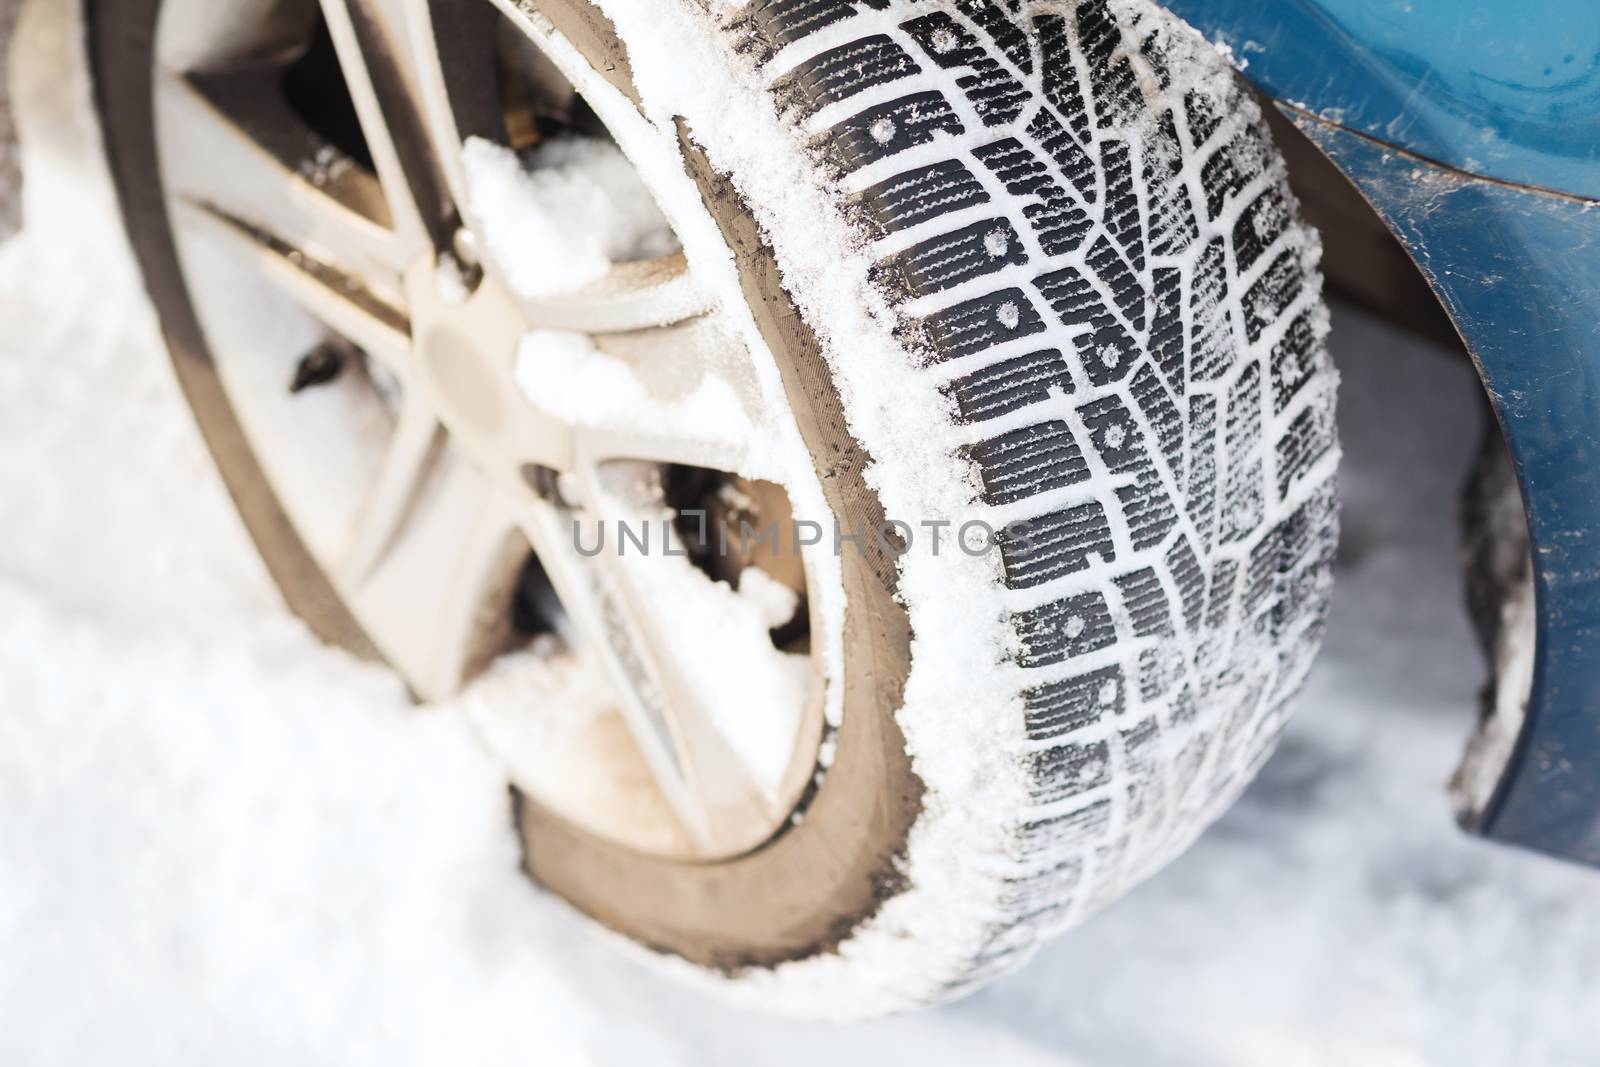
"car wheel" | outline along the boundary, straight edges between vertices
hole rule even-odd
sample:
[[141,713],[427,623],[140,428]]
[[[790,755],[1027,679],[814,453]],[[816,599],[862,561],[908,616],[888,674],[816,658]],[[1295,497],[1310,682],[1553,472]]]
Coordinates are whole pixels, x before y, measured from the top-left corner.
[[1269,751],[1322,634],[1335,535],[1333,394],[1315,238],[1302,224],[1257,107],[1206,42],[1152,4],[764,0],[743,4],[432,0],[89,0],[91,51],[107,145],[128,228],[192,407],[257,544],[290,604],[324,637],[389,661],[422,699],[473,707],[509,769],[528,873],[572,906],[684,971],[778,1010],[848,1017],[946,998],[1010,967],[1177,855],[1234,798]]

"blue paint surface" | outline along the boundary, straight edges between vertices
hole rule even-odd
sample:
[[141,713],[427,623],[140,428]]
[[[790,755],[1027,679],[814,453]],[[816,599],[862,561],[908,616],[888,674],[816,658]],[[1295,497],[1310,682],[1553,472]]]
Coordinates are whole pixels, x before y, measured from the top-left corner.
[[1274,98],[1303,106],[1342,126],[1474,174],[1600,199],[1600,0],[1165,0],[1167,6],[1215,41],[1228,43],[1250,79]]
[[1488,181],[1473,180],[1396,155],[1362,136],[1319,122],[1301,121],[1301,128],[1339,165],[1390,222],[1456,321],[1483,378],[1517,465],[1532,537],[1538,620],[1535,675],[1528,716],[1517,750],[1478,829],[1489,836],[1600,866],[1600,207]]

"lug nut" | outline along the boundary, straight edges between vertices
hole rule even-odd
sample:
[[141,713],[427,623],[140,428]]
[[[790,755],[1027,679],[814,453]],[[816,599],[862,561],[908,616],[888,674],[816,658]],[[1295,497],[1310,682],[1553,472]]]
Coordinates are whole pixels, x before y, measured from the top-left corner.
[[452,250],[458,262],[465,268],[477,268],[480,264],[480,260],[477,239],[474,233],[468,227],[462,226],[456,229],[452,239]]

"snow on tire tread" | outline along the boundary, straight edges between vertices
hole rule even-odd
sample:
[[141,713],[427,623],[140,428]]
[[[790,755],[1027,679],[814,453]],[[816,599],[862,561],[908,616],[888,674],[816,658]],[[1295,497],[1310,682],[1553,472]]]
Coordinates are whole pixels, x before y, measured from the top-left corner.
[[972,516],[998,526],[1024,521],[1026,536],[1001,536],[997,595],[1011,619],[1010,667],[1025,719],[1017,758],[1030,784],[1006,852],[1010,863],[982,945],[940,983],[951,993],[1005,970],[1046,936],[1115,898],[1182,850],[1235,796],[1269,752],[1321,638],[1336,537],[1334,378],[1325,350],[1317,239],[1301,222],[1255,103],[1194,34],[1144,0],[752,0],[722,20],[794,135],[803,139],[841,217],[874,258],[865,282],[893,309],[895,335],[944,401],[952,429],[967,436],[950,460],[972,469]]

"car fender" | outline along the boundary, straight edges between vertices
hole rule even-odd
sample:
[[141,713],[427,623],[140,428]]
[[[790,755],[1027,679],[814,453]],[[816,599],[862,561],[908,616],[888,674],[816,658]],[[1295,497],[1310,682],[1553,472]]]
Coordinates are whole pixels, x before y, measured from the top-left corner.
[[1172,0],[1167,6],[1233,57],[1237,66],[1353,183],[1407,250],[1455,325],[1483,381],[1516,465],[1531,537],[1537,614],[1533,680],[1519,738],[1486,805],[1467,814],[1468,827],[1493,838],[1600,865],[1600,7],[1591,0],[1549,0],[1538,5],[1482,0]]

